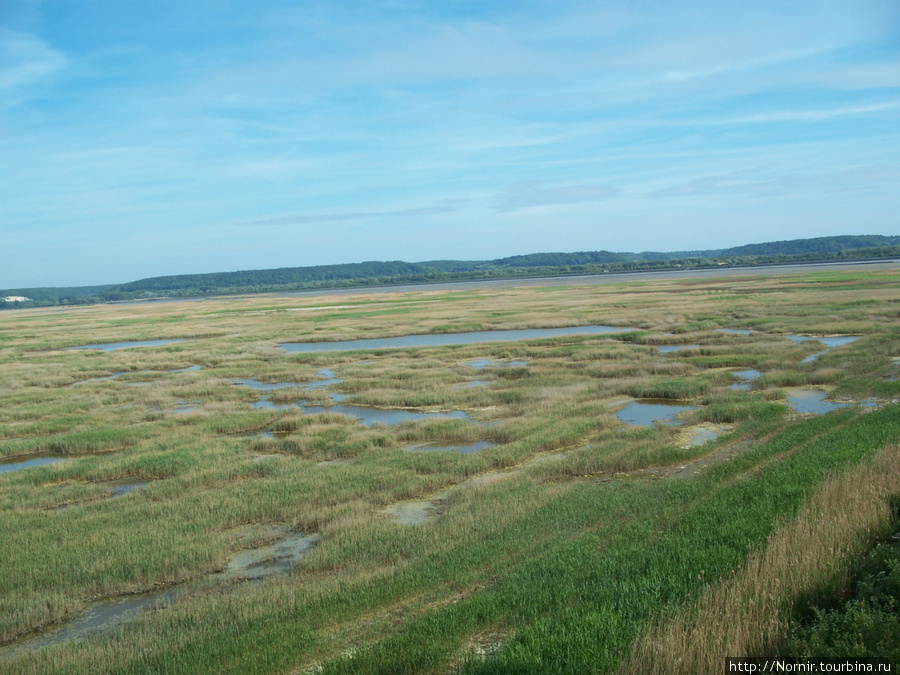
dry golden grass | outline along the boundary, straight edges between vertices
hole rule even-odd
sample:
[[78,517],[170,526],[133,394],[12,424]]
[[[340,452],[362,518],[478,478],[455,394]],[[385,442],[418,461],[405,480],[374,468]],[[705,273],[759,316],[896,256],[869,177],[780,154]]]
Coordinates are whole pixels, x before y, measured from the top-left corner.
[[655,625],[635,643],[632,651],[619,670],[621,674],[683,673],[693,675],[722,672],[726,657],[762,656],[774,653],[784,629],[786,612],[798,598],[841,579],[848,571],[850,564],[874,534],[886,530],[891,520],[890,498],[900,493],[900,444],[884,447],[871,461],[835,476],[822,485],[804,504],[796,518],[773,532],[763,550],[751,556],[735,576],[707,588],[697,603],[668,620]]

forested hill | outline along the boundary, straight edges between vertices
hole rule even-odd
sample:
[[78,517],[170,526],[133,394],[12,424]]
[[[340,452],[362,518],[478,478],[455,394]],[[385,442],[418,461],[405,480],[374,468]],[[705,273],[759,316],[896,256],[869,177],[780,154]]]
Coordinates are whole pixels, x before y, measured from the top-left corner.
[[723,250],[716,253],[721,256],[743,256],[788,255],[815,253],[831,253],[852,250],[900,245],[900,236],[864,235],[852,236],[848,235],[795,240],[746,245]]
[[241,287],[248,286],[275,286],[300,283],[331,281],[343,281],[361,278],[381,278],[404,277],[425,273],[427,269],[420,264],[397,261],[381,262],[373,261],[360,263],[231,272],[155,277],[121,285],[115,290],[126,293],[141,291],[169,291],[174,290]]
[[66,288],[13,289],[0,291],[0,309],[151,298],[279,291],[466,280],[513,278],[531,276],[556,276],[633,271],[695,268],[900,257],[900,236],[866,235],[848,235],[753,244],[726,249],[666,252],[619,253],[601,250],[597,251],[565,253],[539,253],[482,261],[437,260],[414,263],[399,261],[374,261],[358,263],[155,277],[118,285]]

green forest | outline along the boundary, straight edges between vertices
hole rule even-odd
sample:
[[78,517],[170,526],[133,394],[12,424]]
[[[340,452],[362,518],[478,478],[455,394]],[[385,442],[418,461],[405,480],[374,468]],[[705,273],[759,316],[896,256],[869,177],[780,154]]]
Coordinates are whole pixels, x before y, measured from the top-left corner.
[[[630,253],[605,251],[536,253],[483,261],[438,260],[413,263],[401,261],[384,261],[153,277],[121,284],[66,288],[21,288],[0,291],[0,309],[83,304],[161,298],[310,290],[456,281],[688,269],[890,258],[900,256],[900,236],[868,235],[847,235],[752,244],[727,249],[692,251]],[[3,300],[23,296],[28,300]]]

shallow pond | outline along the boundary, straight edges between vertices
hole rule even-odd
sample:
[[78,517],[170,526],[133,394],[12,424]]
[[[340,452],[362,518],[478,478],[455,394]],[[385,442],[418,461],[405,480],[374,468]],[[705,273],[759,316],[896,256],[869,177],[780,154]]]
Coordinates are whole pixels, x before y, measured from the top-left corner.
[[831,336],[827,337],[813,336],[785,335],[784,337],[796,344],[813,340],[821,342],[829,349],[849,344],[859,339],[861,336]]
[[625,423],[636,426],[653,426],[657,421],[669,425],[676,425],[681,423],[674,417],[680,413],[694,410],[695,408],[682,402],[660,399],[647,399],[629,403],[621,410],[615,413],[616,417]]
[[605,334],[630,331],[632,329],[598,325],[576,327],[465,332],[457,333],[423,334],[383,338],[362,339],[332,342],[313,342],[283,343],[278,346],[287,352],[298,353],[345,351],[373,349],[445,346],[493,342],[501,342],[567,336]]
[[522,360],[500,361],[495,361],[488,358],[482,358],[464,362],[464,365],[477,369],[494,368],[509,368],[526,367],[528,362]]
[[731,385],[731,389],[746,390],[750,390],[752,386],[752,382],[760,378],[761,374],[760,371],[753,369],[746,369],[748,370],[736,371],[732,374],[736,377],[742,380]]
[[66,459],[66,455],[48,454],[24,456],[10,458],[0,459],[0,473],[12,472],[32,467],[45,465],[60,462]]
[[716,332],[720,332],[730,334],[742,335],[747,336],[751,335],[752,331],[748,329],[734,329],[722,328],[720,329],[716,329]]
[[186,341],[183,339],[171,339],[167,340],[130,341],[111,343],[91,344],[64,348],[66,350],[94,350],[111,351],[121,349],[136,347],[156,347]]
[[828,395],[827,392],[819,389],[789,389],[789,404],[797,413],[812,414],[824,414],[836,409],[845,407],[849,404],[823,400]]

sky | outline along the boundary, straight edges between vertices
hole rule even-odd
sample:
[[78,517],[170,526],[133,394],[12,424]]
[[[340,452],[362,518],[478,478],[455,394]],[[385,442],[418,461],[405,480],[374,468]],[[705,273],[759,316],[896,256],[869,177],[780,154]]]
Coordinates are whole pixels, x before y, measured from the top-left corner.
[[721,248],[750,243],[841,234],[900,234],[900,4],[896,0],[574,1],[358,0],[303,2],[280,0],[0,0],[0,289],[120,283],[153,276],[382,260],[487,259],[543,251],[664,251]]

